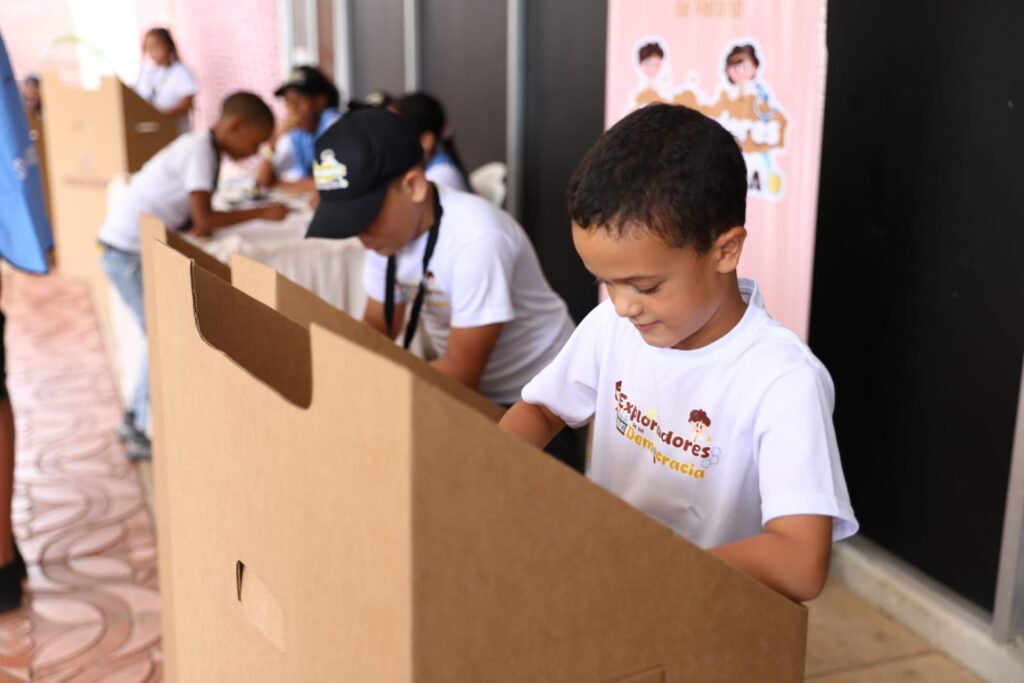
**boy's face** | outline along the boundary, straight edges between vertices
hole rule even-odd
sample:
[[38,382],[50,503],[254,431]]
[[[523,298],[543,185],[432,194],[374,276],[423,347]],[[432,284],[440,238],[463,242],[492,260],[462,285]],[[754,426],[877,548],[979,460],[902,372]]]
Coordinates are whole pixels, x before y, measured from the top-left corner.
[[257,125],[236,117],[229,125],[223,139],[218,141],[224,153],[235,160],[245,159],[257,153],[261,144],[269,139],[273,131],[271,127]]
[[391,183],[376,218],[358,237],[365,247],[383,256],[392,256],[419,236],[423,213],[424,200],[427,192],[427,183],[420,168],[409,172],[399,179]]
[[304,93],[293,88],[286,91],[283,95],[289,120],[297,127],[311,132],[315,132],[322,111],[325,107],[323,96],[317,96]]
[[739,257],[745,232],[743,228],[733,228],[721,234],[707,254],[700,254],[691,247],[670,247],[644,227],[631,227],[622,234],[614,234],[597,225],[585,230],[574,224],[573,238],[576,249],[588,270],[606,285],[617,314],[633,324],[646,343],[659,348],[695,349],[705,345],[725,334],[735,324],[735,320],[724,320],[720,312],[730,292],[729,283]]
[[652,78],[656,76],[660,69],[662,64],[662,58],[656,55],[649,57],[641,62],[641,70],[648,78]]

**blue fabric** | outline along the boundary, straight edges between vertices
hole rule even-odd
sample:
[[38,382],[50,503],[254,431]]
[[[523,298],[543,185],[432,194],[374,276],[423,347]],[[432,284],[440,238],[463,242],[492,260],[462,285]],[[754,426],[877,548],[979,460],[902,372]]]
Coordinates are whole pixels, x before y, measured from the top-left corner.
[[49,270],[47,254],[53,247],[53,238],[44,203],[41,178],[35,147],[31,141],[21,98],[3,40],[0,35],[0,129],[0,233],[0,256],[17,268],[34,273],[45,273]]
[[[145,320],[141,260],[141,256],[104,246],[101,258],[102,268],[124,302],[134,315],[141,329],[145,334]],[[146,433],[149,416],[149,392],[148,351],[144,348],[141,355],[139,372],[130,402],[129,409],[134,413],[135,419],[134,426],[141,432]]]
[[445,164],[453,166],[456,166],[453,158],[445,152],[438,150],[431,157],[426,165],[425,170],[428,170],[436,165]]
[[340,113],[334,108],[327,108],[322,113],[316,131],[312,134],[305,130],[299,129],[293,129],[288,133],[292,141],[299,167],[304,177],[312,177],[312,169],[315,158],[315,142],[337,119]]

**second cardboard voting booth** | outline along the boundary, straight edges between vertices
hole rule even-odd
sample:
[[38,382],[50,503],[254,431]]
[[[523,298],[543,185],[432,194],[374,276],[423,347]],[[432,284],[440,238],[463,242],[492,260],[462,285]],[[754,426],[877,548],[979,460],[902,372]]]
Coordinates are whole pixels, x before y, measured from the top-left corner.
[[170,677],[183,681],[574,681],[652,683],[659,681],[802,681],[807,611],[719,561],[548,456],[496,428],[492,418],[416,367],[315,321],[303,325],[248,295],[172,247],[152,239],[145,247],[154,386],[158,439],[158,534],[174,550],[161,560]]

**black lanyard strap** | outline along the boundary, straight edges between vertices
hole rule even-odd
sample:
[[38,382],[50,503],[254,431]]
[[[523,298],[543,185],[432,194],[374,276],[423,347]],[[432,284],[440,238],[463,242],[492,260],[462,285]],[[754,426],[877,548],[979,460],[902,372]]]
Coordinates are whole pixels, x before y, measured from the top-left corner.
[[[403,348],[408,349],[415,334],[426,293],[428,269],[439,235],[439,229],[443,212],[437,187],[431,183],[433,194],[434,221],[429,231],[423,257],[422,268],[422,278],[415,296],[405,330],[403,342]],[[386,271],[384,313],[389,337],[393,328],[394,319],[396,274],[397,269],[396,256],[392,255],[388,258]]]

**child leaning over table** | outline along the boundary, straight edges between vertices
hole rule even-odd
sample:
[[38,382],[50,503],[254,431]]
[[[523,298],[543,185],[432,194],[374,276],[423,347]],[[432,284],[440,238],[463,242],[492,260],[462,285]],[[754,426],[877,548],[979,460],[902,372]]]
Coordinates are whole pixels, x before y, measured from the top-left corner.
[[[212,196],[216,188],[221,154],[237,160],[252,156],[273,131],[274,121],[272,112],[260,98],[252,93],[238,92],[225,99],[219,119],[211,129],[184,134],[158,153],[131,179],[125,192],[110,209],[99,234],[102,251],[101,262],[105,274],[145,330],[140,252],[140,214],[147,213],[158,218],[171,229],[186,230],[197,236],[207,236],[218,229],[256,218],[282,220],[288,211],[281,203],[245,210],[222,212],[212,210]],[[118,433],[125,442],[128,456],[133,459],[150,457],[150,441],[146,433],[148,418],[148,359],[144,353],[141,368],[129,407]]]
[[743,157],[733,136],[710,118],[682,106],[650,105],[629,115],[603,135],[584,158],[570,182],[568,194],[574,244],[587,269],[606,285],[610,298],[588,314],[556,359],[523,389],[522,400],[510,409],[499,425],[541,448],[562,427],[595,423],[590,479],[705,549],[795,601],[817,597],[827,577],[831,543],[856,533],[858,525],[849,501],[831,419],[835,392],[827,370],[798,337],[768,316],[755,281],[736,277],[744,241],[747,180]]

